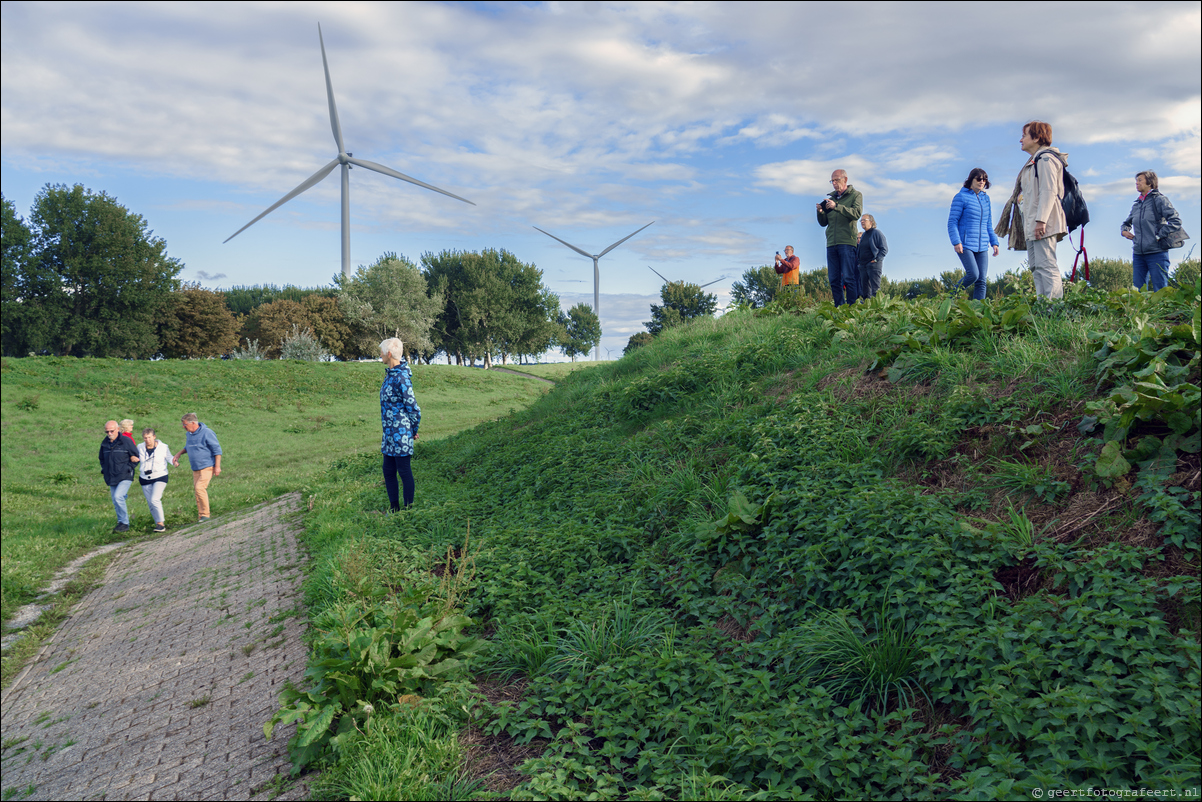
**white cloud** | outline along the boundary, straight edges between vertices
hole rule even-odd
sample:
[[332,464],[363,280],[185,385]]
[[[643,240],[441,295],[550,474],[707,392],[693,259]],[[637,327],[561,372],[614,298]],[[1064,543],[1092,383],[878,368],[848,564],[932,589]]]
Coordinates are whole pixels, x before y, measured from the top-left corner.
[[[909,180],[889,177],[889,173],[913,170],[915,166],[928,163],[923,158],[927,151],[924,147],[912,156],[909,152],[897,154],[882,164],[857,154],[826,160],[795,160],[764,165],[756,169],[757,183],[797,195],[809,195],[816,200],[830,191],[830,177],[835,169],[846,169],[850,184],[863,194],[865,209],[889,209],[912,206],[945,205],[960,188],[956,184],[935,182],[925,179]],[[893,165],[903,165],[899,171]]]

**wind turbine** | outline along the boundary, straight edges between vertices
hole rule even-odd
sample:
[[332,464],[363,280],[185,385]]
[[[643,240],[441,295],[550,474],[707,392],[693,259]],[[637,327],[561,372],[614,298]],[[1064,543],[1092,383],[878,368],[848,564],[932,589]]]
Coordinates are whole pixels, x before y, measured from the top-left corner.
[[[631,234],[612,244],[598,254],[590,254],[580,248],[557,237],[535,226],[536,229],[582,255],[593,260],[594,268],[594,311],[600,322],[599,299],[599,259],[618,246],[636,235],[656,221],[652,221]],[[600,361],[600,347],[599,342],[595,347],[595,361]]]
[[335,101],[320,25],[319,34],[332,131],[339,152],[335,158],[224,241],[224,244],[282,205],[320,182],[332,172],[335,167],[341,166],[341,223],[342,271],[344,276],[350,276],[350,247],[349,170],[354,165],[405,181],[473,205],[474,203],[444,190],[411,177],[374,162],[355,158],[345,148]]
[[[706,287],[728,278],[728,276],[724,275],[719,278],[705,284],[700,285],[700,289]],[[657,271],[649,266],[647,267],[666,283],[673,283]]]

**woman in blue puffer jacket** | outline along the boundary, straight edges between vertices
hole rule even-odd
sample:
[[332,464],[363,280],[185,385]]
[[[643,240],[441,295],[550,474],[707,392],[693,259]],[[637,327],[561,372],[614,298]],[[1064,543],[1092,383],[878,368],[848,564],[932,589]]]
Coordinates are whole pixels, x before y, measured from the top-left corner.
[[979,300],[985,299],[988,253],[991,246],[995,258],[999,252],[999,242],[993,228],[990,200],[985,191],[991,187],[986,171],[978,167],[972,169],[962,188],[952,200],[948,222],[948,232],[950,240],[964,267],[965,275],[959,286],[973,287],[972,298]]

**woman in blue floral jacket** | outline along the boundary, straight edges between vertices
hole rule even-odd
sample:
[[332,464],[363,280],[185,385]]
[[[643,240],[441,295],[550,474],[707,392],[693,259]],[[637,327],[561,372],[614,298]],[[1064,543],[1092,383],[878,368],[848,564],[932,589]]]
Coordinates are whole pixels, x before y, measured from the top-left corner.
[[397,512],[400,508],[398,489],[398,473],[403,489],[405,507],[412,506],[415,487],[410,461],[418,435],[421,412],[415,400],[410,369],[403,356],[403,342],[396,338],[390,338],[380,343],[381,359],[387,367],[385,378],[380,393],[381,412],[383,435],[382,439],[383,473],[391,509]]

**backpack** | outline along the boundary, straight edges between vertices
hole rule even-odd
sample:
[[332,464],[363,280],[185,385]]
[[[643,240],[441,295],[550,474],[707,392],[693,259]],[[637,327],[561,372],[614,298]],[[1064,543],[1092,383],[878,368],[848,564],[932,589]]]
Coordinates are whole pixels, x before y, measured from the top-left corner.
[[[1067,165],[1061,159],[1064,193],[1060,200],[1061,205],[1069,232],[1087,224],[1090,220],[1089,212],[1084,198],[1080,191],[1078,183],[1067,169]],[[1038,176],[1038,168],[1039,156],[1044,153],[1050,154],[1054,158],[1060,158],[1051,151],[1039,151],[1033,161],[1036,179]]]

